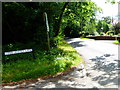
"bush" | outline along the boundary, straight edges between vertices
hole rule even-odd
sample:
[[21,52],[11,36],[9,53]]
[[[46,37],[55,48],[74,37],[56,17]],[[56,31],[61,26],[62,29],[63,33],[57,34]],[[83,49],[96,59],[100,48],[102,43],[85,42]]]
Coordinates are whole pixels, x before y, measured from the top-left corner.
[[70,25],[72,26],[68,26],[64,29],[64,33],[66,37],[79,37],[80,36],[79,31],[80,33],[80,27],[74,24]]
[[109,31],[107,31],[106,34],[107,35],[113,36],[115,32],[116,31],[111,30]]
[[72,29],[72,28],[68,26],[66,27],[65,27],[64,31],[65,37],[70,37],[71,36],[70,33]]
[[120,33],[118,33],[118,36],[120,36]]
[[79,31],[74,29],[72,30],[71,31],[70,37],[79,37]]

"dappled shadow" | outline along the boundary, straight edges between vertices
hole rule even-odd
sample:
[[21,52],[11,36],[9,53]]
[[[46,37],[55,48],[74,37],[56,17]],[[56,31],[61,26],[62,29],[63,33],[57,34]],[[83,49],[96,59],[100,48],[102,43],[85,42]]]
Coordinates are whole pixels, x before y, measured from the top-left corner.
[[70,84],[70,82],[74,82],[74,78],[70,78],[70,76],[68,77],[64,77],[64,76],[71,75],[74,71],[76,68],[77,67],[72,67],[74,68],[69,69],[61,74],[54,77],[51,77],[41,81],[40,80],[36,86],[38,88],[73,88],[69,85],[73,85],[75,83]]
[[116,73],[111,73],[111,75],[110,73],[108,77],[108,74],[104,74],[96,76],[97,77],[92,78],[93,81],[99,81],[97,82],[101,85],[110,85],[108,84],[118,85],[118,76],[112,76]]
[[[71,88],[77,88],[75,89],[82,87],[86,87],[86,84],[84,83],[79,83],[84,81],[77,82],[79,81],[79,78],[81,80],[78,75],[77,77],[75,73],[76,71],[76,69],[77,67],[73,68],[71,70],[67,71],[68,72],[62,75],[58,75],[57,77],[49,78],[48,79],[38,83],[36,86],[38,88],[64,88],[71,89],[69,88],[73,89]],[[96,88],[97,87],[93,87],[90,89],[88,90],[100,90]]]
[[82,45],[83,41],[75,41],[77,42],[73,42],[69,43],[71,46],[75,48],[80,47],[87,46],[83,44]]
[[77,41],[73,40],[74,38],[69,39],[71,38],[65,38],[66,41],[74,48],[86,46],[86,45],[83,44],[84,41]]
[[96,81],[101,85],[108,85],[109,84],[118,85],[118,75],[117,71],[118,67],[118,61],[120,60],[114,60],[113,56],[114,58],[114,55],[109,54],[105,54],[101,56],[96,56],[95,58],[89,59],[92,60],[95,64],[92,68],[93,70],[97,70],[98,71],[103,73],[101,74],[99,74],[91,79],[94,81]]

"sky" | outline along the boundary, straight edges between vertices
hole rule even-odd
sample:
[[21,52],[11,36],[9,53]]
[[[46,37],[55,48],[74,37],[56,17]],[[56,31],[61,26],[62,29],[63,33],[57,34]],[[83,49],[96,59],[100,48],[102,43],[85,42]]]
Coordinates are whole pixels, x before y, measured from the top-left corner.
[[[91,0],[97,4],[97,6],[102,8],[103,12],[102,14],[97,14],[97,18],[105,16],[109,16],[114,18],[117,19],[118,13],[118,4],[105,3],[106,0]],[[120,1],[120,0],[116,0],[116,1]]]

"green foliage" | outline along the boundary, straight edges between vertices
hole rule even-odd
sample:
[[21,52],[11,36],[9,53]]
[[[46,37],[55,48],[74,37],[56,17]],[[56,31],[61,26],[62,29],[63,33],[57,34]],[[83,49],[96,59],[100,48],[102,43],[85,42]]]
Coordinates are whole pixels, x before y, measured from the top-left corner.
[[68,25],[64,30],[64,33],[66,37],[78,37],[79,35],[80,30],[80,26],[75,24],[69,25],[68,23],[69,27]]
[[[4,3],[2,4],[3,8],[3,16],[2,14],[3,18],[3,44],[6,43],[4,44],[8,43],[19,42],[17,41],[22,42],[26,42],[31,40],[29,39],[30,37],[32,41],[33,33],[35,31],[36,27],[31,27],[33,23],[32,21],[35,17],[35,13],[33,9],[26,7],[24,4],[20,3],[14,2],[12,3]],[[12,17],[14,18],[11,18]]]
[[5,52],[10,51],[14,51],[28,48],[34,48],[34,44],[35,45],[37,44],[34,42],[30,42],[26,44],[27,43],[21,43],[17,42],[13,44],[11,43],[12,44],[3,45],[2,47],[2,51]]
[[106,34],[107,35],[113,36],[115,33],[115,31],[111,30],[109,31],[107,31]]
[[107,24],[103,22],[103,32],[107,33],[105,32],[109,31],[109,27],[108,24]]
[[104,32],[100,32],[100,35],[103,36],[106,34]]
[[102,26],[102,22],[99,20],[96,26],[98,34],[99,33],[100,34]]
[[[99,20],[96,27],[97,29],[97,31],[100,35],[102,31],[104,33],[105,33],[110,30],[111,26],[112,25],[108,24],[109,23],[105,20]],[[104,18],[105,18],[105,17],[104,16]]]
[[89,33],[90,34],[98,35],[97,34],[96,29],[96,25],[95,21],[91,21],[90,23],[86,23],[86,26],[84,26],[85,31]]
[[103,20],[108,24],[110,24],[112,20],[110,16],[106,17],[102,17]]
[[[61,12],[61,9],[64,4],[65,3],[53,2],[48,2],[50,3],[44,2],[34,2],[36,3],[13,2],[8,3],[4,2],[3,5],[3,38],[3,44],[6,44],[19,42],[26,43],[34,41],[40,45],[41,48],[42,46],[45,50],[47,43],[47,39],[46,28],[43,13],[46,12],[48,16],[48,21],[50,29],[49,36],[50,34],[50,42],[56,42],[54,41],[55,29],[56,23],[58,20],[59,16]],[[54,47],[54,43],[52,43],[51,46],[52,48],[52,44]],[[10,17],[14,17],[14,19],[12,18]]]
[[113,44],[120,44],[120,43],[117,39],[114,43],[113,41]]
[[79,29],[72,29],[75,30],[71,32],[76,33],[77,33],[85,31],[86,32],[91,31],[89,32],[94,32],[95,28],[96,27],[91,27],[96,25],[94,25],[95,23],[95,19],[94,15],[95,17],[95,12],[100,11],[101,11],[101,9],[97,7],[97,5],[93,2],[76,2],[74,3],[69,3],[69,4],[65,10],[64,17],[63,16],[63,21],[64,25],[63,25],[65,29],[65,26],[71,26],[71,28],[74,28],[74,26],[79,26]]
[[119,34],[120,32],[120,22],[118,22],[115,26],[114,24],[115,34]]
[[[57,74],[59,72],[65,71],[67,69],[75,65],[78,65],[81,61],[82,63],[82,60],[79,54],[69,45],[64,41],[61,39],[59,43],[58,48],[53,48],[48,51],[39,50],[41,49],[39,47],[36,49],[35,50],[36,59],[32,59],[30,56],[26,55],[27,56],[29,57],[27,58],[26,59],[24,55],[23,54],[23,59],[19,58],[19,60],[15,62],[12,62],[12,61],[6,64],[3,64],[3,70],[2,74],[3,73],[2,77],[3,83],[11,82],[13,81],[17,81],[25,79],[29,79],[41,77],[53,75]],[[11,59],[15,59],[17,57],[11,56]],[[18,55],[17,55],[18,57],[20,56]],[[33,60],[30,60],[31,59]]]
[[[51,47],[56,46],[57,42],[55,38],[56,34],[59,33],[58,35],[62,34],[62,36],[64,31],[63,31],[66,26],[71,26],[71,28],[73,28],[71,32],[70,32],[72,36],[77,36],[75,35],[82,31],[87,31],[85,27],[89,24],[93,25],[93,24],[95,17],[94,17],[96,12],[101,10],[99,9],[95,3],[91,2],[68,2],[70,3],[64,2],[37,2],[33,3],[15,2],[9,2],[11,3],[4,2],[2,6],[3,6],[3,30],[3,44],[7,44],[19,42],[26,43],[34,41],[35,42],[40,45],[43,49],[46,49],[47,41],[46,27],[44,19],[43,13],[46,12],[48,16],[48,21],[50,29],[49,36],[50,34],[50,39]],[[93,30],[92,32],[94,32],[94,30],[95,29],[89,26],[88,25],[89,30]],[[62,24],[61,28],[60,26],[61,22],[62,19]],[[60,27],[60,28],[60,32],[58,28]],[[12,18],[10,17],[14,17],[14,19]]]
[[120,36],[120,33],[118,33],[118,36]]
[[106,0],[105,4],[106,3],[109,3],[114,4],[118,2],[115,0]]

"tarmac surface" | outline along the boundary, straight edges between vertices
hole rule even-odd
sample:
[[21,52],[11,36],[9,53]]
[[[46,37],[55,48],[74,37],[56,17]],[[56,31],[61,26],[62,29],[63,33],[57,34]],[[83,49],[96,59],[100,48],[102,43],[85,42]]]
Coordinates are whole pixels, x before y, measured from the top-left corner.
[[119,66],[119,61],[120,59],[118,60],[119,57],[118,56],[119,52],[118,52],[120,48],[119,49],[119,45],[116,45],[112,43],[115,41],[111,40],[91,40],[75,38],[71,38],[73,39],[67,39],[66,41],[70,44],[76,49],[78,53],[80,53],[85,61],[87,66],[86,67],[87,73],[90,73],[91,77],[90,81],[91,80],[94,81],[99,85],[102,87],[107,88],[118,88],[118,73],[119,69],[118,64]]

